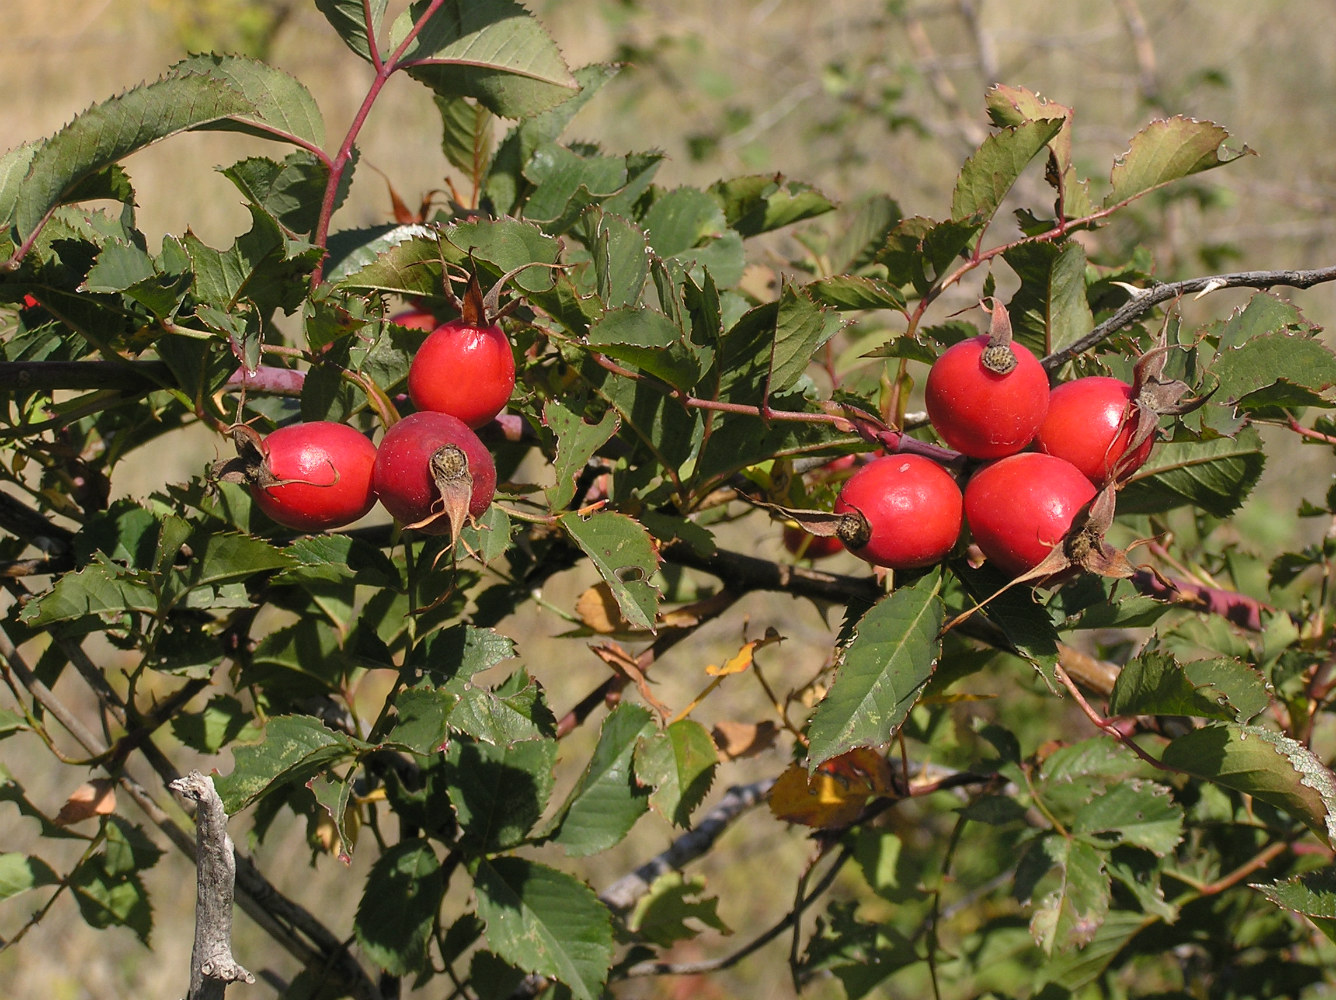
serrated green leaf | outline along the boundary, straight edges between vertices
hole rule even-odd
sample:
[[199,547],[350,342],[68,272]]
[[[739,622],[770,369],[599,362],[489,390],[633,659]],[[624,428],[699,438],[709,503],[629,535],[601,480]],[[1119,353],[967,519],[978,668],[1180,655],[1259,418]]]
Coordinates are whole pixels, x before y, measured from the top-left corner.
[[363,540],[345,534],[303,535],[281,550],[288,559],[271,581],[277,585],[309,585],[315,583],[352,584],[381,588],[402,586],[401,576],[393,561],[379,548]]
[[296,151],[279,161],[261,157],[249,157],[222,169],[221,173],[233,183],[249,202],[277,221],[288,233],[300,236],[311,233],[316,225],[329,175],[329,167],[308,151]]
[[1051,185],[1056,181],[1062,198],[1061,215],[1067,219],[1087,216],[1095,210],[1090,198],[1088,182],[1077,175],[1074,163],[1072,136],[1073,109],[1050,100],[1027,88],[996,84],[987,90],[986,105],[990,119],[998,126],[1012,126],[1027,121],[1063,118],[1062,128],[1048,143],[1053,160],[1051,174],[1045,173]]
[[558,825],[552,839],[570,854],[579,856],[592,854],[618,844],[648,807],[648,793],[635,782],[633,762],[636,747],[641,738],[654,730],[649,710],[625,701],[610,713],[601,730],[598,743],[578,782],[569,795],[558,817]]
[[146,890],[137,873],[108,870],[106,853],[99,853],[83,860],[70,874],[67,881],[85,921],[92,927],[98,929],[120,926],[130,928],[144,945],[148,945],[152,929],[152,911]]
[[1229,136],[1228,131],[1214,123],[1176,116],[1153,121],[1133,137],[1128,150],[1116,159],[1111,174],[1112,189],[1105,200],[1105,206],[1114,206],[1179,179],[1229,163],[1250,151],[1245,146],[1242,152],[1224,152],[1221,148]]
[[439,861],[430,843],[422,838],[394,844],[376,860],[366,878],[366,888],[354,918],[354,932],[361,947],[373,962],[393,975],[410,976],[422,969],[427,959],[427,951],[445,889],[445,877]]
[[1118,495],[1118,513],[1157,513],[1183,506],[1195,506],[1216,517],[1228,517],[1243,503],[1261,476],[1266,457],[1258,433],[1249,427],[1233,438],[1163,443],[1157,446],[1149,460],[1131,479]]
[[514,642],[509,637],[490,629],[481,628],[465,623],[458,623],[433,634],[415,647],[406,666],[426,672],[435,683],[440,684],[453,677],[467,678],[515,656]]
[[699,936],[702,926],[726,935],[733,933],[718,915],[718,898],[704,896],[705,880],[699,877],[688,879],[679,872],[669,871],[657,877],[644,895],[637,902],[627,921],[628,929],[664,949],[679,941],[692,939]]
[[1235,348],[1221,352],[1209,369],[1219,383],[1213,402],[1232,404],[1243,410],[1280,405],[1312,405],[1329,407],[1334,404],[1326,393],[1336,382],[1336,355],[1318,339],[1303,335],[1278,332],[1253,336]]
[[[1112,910],[1105,915],[1091,939],[1081,948],[1056,955],[1042,967],[1039,977],[1041,983],[1052,983],[1074,993],[1101,976],[1110,966],[1118,955],[1138,933],[1156,919],[1133,910]],[[1162,1000],[1169,1000],[1168,995],[1162,995]]]
[[786,284],[780,294],[773,346],[770,358],[769,391],[772,395],[779,395],[793,388],[804,374],[818,350],[840,331],[845,322],[837,313],[827,311],[807,295],[802,289]]
[[223,252],[210,247],[188,232],[183,241],[195,273],[194,291],[199,298],[229,314],[242,299],[253,302],[261,314],[267,316],[278,308],[290,314],[305,301],[305,280],[323,254],[320,248],[288,238],[275,219],[257,206],[251,205],[252,228]]
[[606,312],[590,326],[587,341],[590,347],[613,359],[626,362],[678,389],[686,390],[698,380],[701,374],[700,364],[686,341],[682,330],[662,312],[643,307],[614,309]]
[[650,272],[651,254],[647,237],[642,228],[622,216],[594,207],[587,212],[581,226],[582,237],[591,255],[594,285],[598,299],[607,310],[634,305],[640,302]]
[[1104,869],[1102,853],[1083,841],[1050,836],[1043,842],[1050,858],[1059,870],[1059,884],[1037,903],[1031,922],[1031,932],[1036,942],[1048,956],[1088,944],[1102,925],[1110,904],[1110,879]]
[[839,652],[835,682],[812,716],[809,731],[808,766],[811,771],[826,761],[859,746],[877,747],[887,743],[908,714],[934,670],[941,648],[939,633],[945,615],[939,594],[943,583],[940,573],[932,572],[910,586],[900,588],[874,606],[859,620],[854,638]]
[[417,23],[422,25],[400,59],[409,74],[443,97],[472,97],[503,118],[520,118],[543,112],[574,96],[578,86],[552,39],[531,12],[512,0],[445,0],[422,24],[432,0],[416,0],[391,26],[390,48],[397,48]]
[[285,72],[258,60],[238,55],[200,54],[189,57],[173,66],[169,73],[179,76],[200,74],[219,79],[244,96],[254,108],[220,121],[207,122],[197,127],[204,130],[222,129],[240,131],[263,138],[284,139],[317,148],[323,145],[325,137],[324,122],[314,98],[304,84]]
[[989,220],[996,214],[1003,200],[1025,168],[1059,131],[1064,123],[1063,117],[1044,120],[1031,120],[1007,127],[987,137],[976,152],[965,162],[957,178],[952,198],[952,220]]
[[1086,274],[1087,260],[1084,247],[1073,239],[1063,244],[1053,264],[1049,279],[1049,292],[1046,318],[1048,353],[1057,352],[1090,332],[1094,326],[1094,318],[1087,298]]
[[843,310],[900,309],[905,307],[905,298],[898,288],[876,278],[851,275],[835,275],[815,280],[800,287],[801,291],[817,303]]
[[461,828],[461,843],[471,851],[486,852],[510,849],[522,843],[541,817],[552,793],[558,745],[555,739],[530,740],[509,745],[497,745],[475,742],[466,738],[452,740],[446,750],[449,797]]
[[19,852],[7,852],[0,855],[0,900],[4,900],[31,889],[59,883],[60,879],[54,870],[42,859]]
[[576,95],[548,110],[518,122],[498,146],[487,182],[487,194],[499,214],[515,214],[517,203],[528,183],[524,174],[531,157],[538,148],[557,139],[577,112],[622,68],[615,64],[592,64],[575,70],[574,77],[580,89]]
[[220,695],[211,699],[199,712],[179,712],[172,717],[171,728],[173,735],[188,747],[202,754],[210,755],[218,753],[224,747],[234,742],[251,742],[262,734],[254,729],[254,716],[234,696]]
[[649,535],[641,525],[627,515],[601,511],[585,517],[572,513],[561,517],[560,522],[572,539],[589,557],[604,580],[609,586],[624,616],[634,627],[654,630],[660,592],[649,580],[658,569],[658,558]]
[[[369,62],[373,61],[371,51],[371,40],[380,33],[389,0],[315,0],[315,5],[326,18],[350,49]],[[368,19],[371,27],[368,32]]]
[[513,856],[480,861],[473,873],[479,913],[485,923],[488,946],[503,959],[527,971],[553,978],[566,985],[577,1000],[599,1000],[613,956],[611,916],[589,887],[572,876],[537,862]]
[[547,705],[542,687],[522,669],[495,690],[468,683],[462,685],[458,702],[448,719],[450,728],[482,742],[505,746],[524,741],[549,737],[554,734],[556,721]]
[[229,775],[215,777],[215,785],[228,813],[232,814],[247,806],[277,786],[293,782],[304,782],[343,761],[354,759],[373,748],[369,744],[329,728],[315,717],[290,715],[271,718],[265,728],[263,743],[234,747],[234,768]]
[[1110,715],[1176,715],[1221,720],[1232,720],[1235,714],[1229,707],[1202,691],[1189,678],[1183,667],[1170,653],[1151,652],[1132,658],[1122,669],[1114,684],[1109,703]]
[[132,612],[155,615],[159,604],[159,596],[146,580],[139,575],[128,573],[120,568],[99,560],[79,571],[63,574],[50,591],[27,603],[19,613],[19,620],[28,626],[43,627],[59,622],[79,621],[90,630],[105,627],[99,616],[112,616]]
[[441,148],[448,161],[472,181],[478,187],[486,175],[494,148],[493,113],[479,104],[464,98],[451,98],[438,96],[434,99],[442,121],[442,137]]
[[168,75],[89,108],[32,152],[28,171],[14,205],[12,220],[22,236],[30,236],[53,208],[60,204],[83,180],[136,151],[169,136],[231,116],[256,113],[254,103],[230,84],[210,76],[194,74],[183,76]]
[[544,405],[543,413],[544,423],[552,432],[556,440],[555,457],[552,463],[556,483],[547,491],[548,501],[552,509],[564,509],[574,497],[577,480],[596,451],[606,443],[618,430],[621,423],[615,410],[607,410],[597,422],[589,422],[584,418],[587,411],[583,405],[574,410],[561,399],[550,399]]
[[1304,915],[1331,940],[1336,941],[1336,873],[1330,865],[1323,868],[1270,884],[1252,884],[1251,886],[1280,908]]
[[1222,723],[1214,723],[1191,731],[1173,740],[1164,750],[1161,759],[1164,764],[1192,775],[1243,792],[1288,812],[1304,823],[1325,842],[1333,844],[1336,824],[1332,814],[1336,806],[1336,778],[1310,750],[1291,738],[1259,727]]
[[750,175],[718,181],[707,190],[719,202],[724,211],[727,224],[745,237],[751,237],[830,212],[836,204],[820,192],[805,184],[774,175]]
[[709,791],[718,762],[718,754],[712,737],[701,724],[690,719],[680,719],[663,730],[644,737],[636,749],[634,761],[636,777],[641,784],[653,788],[649,804],[676,826],[688,828],[691,814]]
[[887,267],[889,281],[895,285],[912,284],[920,296],[926,294],[935,282],[947,276],[959,257],[969,246],[983,226],[978,219],[938,221],[922,217],[914,217],[900,221],[888,237],[886,244],[877,255],[876,260]]
[[1184,817],[1182,807],[1175,802],[1166,786],[1137,779],[1127,779],[1112,786],[1079,809],[1072,827],[1075,834],[1096,835],[1100,845],[1128,845],[1143,848],[1160,857],[1167,856],[1183,838]]
[[82,287],[93,294],[122,292],[139,283],[155,277],[156,273],[152,257],[138,245],[111,241],[102,248],[95,263],[89,270]]
[[460,699],[459,687],[455,686],[438,687],[426,679],[399,692],[395,699],[396,721],[385,737],[385,742],[419,755],[426,756],[439,752],[447,746],[450,729],[449,719]]

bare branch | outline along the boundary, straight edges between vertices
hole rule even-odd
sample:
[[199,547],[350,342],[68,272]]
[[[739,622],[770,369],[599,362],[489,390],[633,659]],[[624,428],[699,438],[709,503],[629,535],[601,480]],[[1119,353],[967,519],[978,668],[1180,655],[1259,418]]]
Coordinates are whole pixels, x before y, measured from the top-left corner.
[[196,919],[188,1000],[223,1000],[228,985],[234,982],[254,983],[256,978],[233,958],[231,948],[232,919],[235,879],[234,845],[226,830],[227,816],[213,782],[196,770],[170,783],[169,787],[188,800],[195,802],[197,881]]
[[655,879],[668,872],[676,870],[709,852],[719,837],[738,817],[764,800],[774,783],[774,778],[768,778],[747,785],[731,787],[714,807],[700,821],[696,827],[679,837],[664,851],[607,887],[599,896],[602,901],[615,910],[624,912],[630,910],[638,899],[647,892]]
[[1203,294],[1223,288],[1247,287],[1261,289],[1282,286],[1304,289],[1336,279],[1336,266],[1304,270],[1248,271],[1206,276],[1176,282],[1154,285],[1137,293],[1111,316],[1094,327],[1090,333],[1062,349],[1043,358],[1041,362],[1046,371],[1052,372],[1079,354],[1099,343],[1160,303],[1186,295]]

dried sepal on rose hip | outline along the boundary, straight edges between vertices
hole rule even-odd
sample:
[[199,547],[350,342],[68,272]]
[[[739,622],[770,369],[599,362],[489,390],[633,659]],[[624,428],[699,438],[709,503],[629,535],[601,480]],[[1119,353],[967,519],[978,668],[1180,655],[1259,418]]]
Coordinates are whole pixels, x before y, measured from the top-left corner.
[[466,424],[449,414],[421,410],[398,421],[386,433],[376,454],[373,482],[381,503],[400,525],[430,534],[449,534],[453,543],[469,521],[482,515],[491,503],[496,491],[496,468],[490,452]]
[[1031,443],[1043,420],[1048,406],[1049,386],[1047,374],[1030,350],[1012,341],[1012,328],[1006,308],[999,302],[993,301],[989,332],[949,346],[930,368],[925,385],[925,402],[931,425],[948,446],[971,458],[994,459],[1017,453]]
[[248,426],[239,424],[229,429],[238,457],[217,463],[212,471],[213,479],[246,485],[256,505],[276,523],[296,530],[318,532],[347,525],[367,514],[376,501],[373,485],[373,471],[377,450],[369,439],[349,425],[328,421],[314,421],[288,425],[263,436]]

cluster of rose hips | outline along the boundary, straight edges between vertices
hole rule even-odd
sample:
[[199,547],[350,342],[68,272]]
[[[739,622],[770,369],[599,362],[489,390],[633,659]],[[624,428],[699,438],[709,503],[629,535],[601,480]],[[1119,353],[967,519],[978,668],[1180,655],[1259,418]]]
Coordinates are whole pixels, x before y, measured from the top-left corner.
[[1098,376],[1079,378],[1050,387],[1045,369],[1025,346],[1011,343],[1007,336],[982,334],[950,346],[931,367],[924,387],[929,421],[944,443],[968,459],[963,491],[954,475],[932,458],[912,453],[885,454],[862,466],[844,484],[833,509],[843,517],[838,535],[847,549],[872,564],[901,571],[936,564],[955,548],[964,528],[989,562],[1014,577],[1038,567],[1066,537],[1078,513],[1102,490],[1115,486],[1146,461],[1154,442],[1154,415],[1138,405],[1133,387],[1117,378]]
[[515,384],[515,364],[509,341],[499,325],[466,308],[465,316],[442,323],[421,309],[400,313],[390,319],[400,325],[430,331],[411,361],[407,391],[415,410],[389,427],[378,446],[352,426],[330,421],[303,422],[282,427],[262,438],[243,424],[231,429],[239,457],[219,467],[217,477],[247,483],[256,505],[278,524],[301,531],[323,531],[346,525],[366,515],[378,500],[398,523],[431,534],[457,535],[465,522],[485,512],[495,495],[496,473],[493,457],[474,431],[493,420],[506,406]]

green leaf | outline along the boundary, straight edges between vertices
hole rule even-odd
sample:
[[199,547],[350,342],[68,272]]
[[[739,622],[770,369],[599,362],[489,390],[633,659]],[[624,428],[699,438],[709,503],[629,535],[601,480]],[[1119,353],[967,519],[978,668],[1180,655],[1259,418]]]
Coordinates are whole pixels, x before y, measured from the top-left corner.
[[611,916],[589,887],[572,876],[534,861],[511,856],[480,861],[473,873],[478,912],[485,922],[488,946],[503,959],[527,971],[550,977],[566,985],[577,1000],[600,1000],[613,955]]
[[201,54],[192,56],[174,65],[169,72],[175,76],[204,75],[221,81],[244,96],[255,109],[218,121],[206,122],[197,127],[203,130],[219,129],[240,131],[263,138],[284,139],[317,148],[323,145],[325,138],[324,122],[314,98],[304,84],[287,73],[256,59],[234,55]]
[[584,216],[581,227],[584,241],[591,255],[597,297],[607,310],[639,304],[650,270],[651,254],[647,237],[643,229],[628,219],[594,206]]
[[463,684],[458,702],[448,719],[451,728],[483,742],[504,746],[554,735],[556,721],[546,703],[542,689],[525,670],[517,672],[500,687],[494,690],[468,683]]
[[1334,405],[1323,393],[1336,384],[1336,355],[1315,337],[1299,334],[1277,332],[1252,337],[1234,348],[1222,351],[1209,369],[1218,381],[1218,388],[1212,402],[1232,404],[1242,411],[1270,406]]
[[1062,196],[1061,215],[1067,219],[1089,215],[1095,209],[1090,199],[1088,182],[1077,175],[1074,163],[1072,138],[1074,110],[1024,88],[997,84],[987,90],[986,103],[990,120],[1000,126],[1018,125],[1024,121],[1063,118],[1062,128],[1048,143],[1053,160],[1052,176],[1045,174],[1050,184],[1056,184]]
[[318,247],[289,239],[272,216],[252,204],[249,208],[253,224],[247,233],[237,238],[229,249],[222,251],[209,247],[188,231],[183,241],[195,272],[194,291],[200,299],[229,314],[243,298],[254,303],[263,316],[279,309],[291,314],[305,301],[305,280],[323,253]]
[[945,616],[939,594],[943,582],[940,573],[932,572],[910,586],[900,588],[874,606],[858,621],[854,638],[839,652],[835,682],[812,716],[809,731],[808,767],[812,771],[826,760],[860,746],[878,747],[888,742],[908,714],[934,670],[942,646],[938,635]]
[[1291,738],[1260,727],[1214,722],[1175,739],[1164,749],[1162,763],[1178,770],[1250,795],[1287,812],[1304,823],[1329,845],[1335,841],[1336,822],[1332,815],[1336,802],[1336,778],[1310,750]]
[[202,754],[210,755],[219,753],[223,747],[238,741],[251,742],[262,734],[253,729],[254,716],[235,698],[227,694],[212,697],[204,708],[196,712],[179,712],[172,717],[171,728],[173,735],[188,747]]
[[779,395],[794,387],[802,377],[816,354],[843,326],[845,321],[836,313],[828,312],[809,297],[802,289],[786,284],[780,294],[773,345],[770,360],[769,390],[772,395]]
[[311,233],[315,228],[329,175],[329,168],[311,153],[297,150],[280,162],[262,157],[249,157],[220,170],[253,205],[276,220],[280,226],[290,234],[303,235]]
[[634,761],[636,777],[640,783],[654,788],[650,796],[650,805],[676,826],[685,828],[689,826],[691,814],[709,791],[718,762],[718,755],[712,736],[701,724],[690,719],[682,719],[644,738],[636,748]]
[[958,176],[952,198],[952,217],[955,221],[976,219],[986,222],[996,214],[1003,200],[1027,165],[1061,129],[1065,119],[1054,118],[1045,120],[1034,120],[1007,127],[987,137],[976,152],[964,164]]
[[491,160],[494,145],[493,114],[486,108],[477,103],[464,98],[451,98],[436,96],[435,103],[442,119],[442,139],[441,148],[448,161],[473,182],[475,186],[480,186]]
[[572,539],[589,557],[612,592],[624,616],[633,626],[653,630],[656,622],[659,591],[649,580],[658,569],[658,558],[650,536],[638,522],[626,515],[601,511],[585,517],[570,513],[561,517],[560,522]]
[[1185,670],[1171,654],[1160,652],[1149,652],[1133,658],[1121,670],[1111,693],[1108,712],[1112,715],[1162,715],[1185,716],[1221,720],[1232,720],[1234,716],[1227,703],[1222,703],[1199,689],[1189,678]]
[[1086,276],[1087,259],[1084,248],[1079,242],[1072,240],[1063,244],[1053,264],[1049,279],[1049,294],[1047,300],[1047,330],[1048,352],[1057,352],[1090,332],[1094,326],[1094,320],[1087,296]]
[[719,203],[724,211],[727,225],[745,237],[751,237],[830,212],[836,207],[834,202],[809,185],[774,175],[750,175],[718,181],[707,190]]
[[647,808],[647,794],[635,781],[633,763],[636,748],[641,738],[653,732],[653,723],[648,709],[624,701],[610,713],[601,729],[598,743],[583,773],[562,807],[553,839],[572,855],[581,856],[596,853],[619,843]]
[[575,69],[574,76],[580,89],[576,95],[551,109],[519,121],[498,146],[487,182],[487,194],[499,214],[515,214],[516,205],[528,184],[525,171],[535,150],[548,143],[555,142],[575,115],[622,68],[616,64],[593,64]]
[[906,303],[903,293],[897,288],[877,278],[848,275],[835,275],[813,281],[801,287],[801,291],[815,302],[843,310],[903,309]]
[[1128,845],[1143,848],[1160,857],[1168,855],[1183,838],[1184,810],[1173,800],[1169,787],[1137,779],[1128,779],[1113,785],[1080,808],[1072,826],[1074,834],[1096,835],[1099,846]]
[[152,912],[145,887],[138,875],[132,872],[114,872],[107,869],[107,855],[99,853],[82,861],[68,877],[68,884],[75,897],[84,920],[93,928],[104,929],[115,926],[126,927],[133,931],[143,944],[148,945],[152,927]]
[[718,915],[718,898],[704,896],[705,880],[699,876],[689,879],[679,872],[669,871],[658,876],[650,886],[646,894],[638,900],[627,921],[628,929],[662,948],[666,948],[679,941],[692,939],[698,936],[702,926],[726,935],[733,933]]
[[1183,506],[1195,506],[1215,517],[1228,517],[1241,505],[1260,478],[1266,458],[1259,434],[1249,427],[1233,438],[1161,443],[1156,447],[1149,460],[1132,478],[1118,495],[1118,513],[1157,513]]
[[608,409],[596,423],[587,421],[588,408],[584,405],[568,406],[564,400],[554,398],[545,402],[543,410],[543,422],[556,438],[555,456],[552,462],[555,484],[546,492],[551,509],[563,509],[574,499],[577,480],[592,457],[618,430],[621,423],[615,410]]
[[553,790],[558,745],[555,739],[532,740],[508,745],[493,745],[465,739],[452,740],[446,751],[449,796],[461,829],[461,844],[476,853],[506,850],[521,844],[541,817]]
[[94,264],[89,270],[82,286],[84,290],[97,294],[122,292],[141,282],[154,278],[157,274],[152,257],[143,249],[137,245],[119,242],[110,242],[102,248]]
[[271,581],[275,585],[308,586],[319,583],[368,586],[376,588],[399,587],[402,583],[399,571],[390,558],[379,548],[364,540],[341,534],[324,534],[300,537],[280,551],[287,557],[285,563]]
[[1230,162],[1250,152],[1246,147],[1238,153],[1224,151],[1222,147],[1230,133],[1214,123],[1176,116],[1153,121],[1132,138],[1129,149],[1116,160],[1111,173],[1112,188],[1105,200],[1105,206],[1114,206],[1174,181]]
[[19,620],[28,626],[43,627],[59,622],[78,621],[89,629],[105,627],[99,616],[116,616],[129,611],[155,615],[159,605],[159,596],[142,576],[129,573],[100,559],[82,570],[62,575],[49,592],[27,603],[19,613]]
[[1336,870],[1329,866],[1268,885],[1258,884],[1250,885],[1273,903],[1281,908],[1304,915],[1331,940],[1336,941]]
[[35,150],[14,207],[13,221],[22,237],[31,236],[53,208],[64,202],[83,180],[127,156],[166,137],[231,116],[256,113],[255,104],[228,83],[202,74],[182,76],[171,75],[128,91],[86,110]]
[[[471,97],[503,118],[520,118],[540,113],[572,97],[579,88],[553,41],[535,17],[513,0],[445,0],[421,27],[404,52],[399,64],[412,76],[444,98]],[[390,47],[397,48],[426,14],[432,0],[417,0],[392,24]]]
[[1110,900],[1110,879],[1104,869],[1102,853],[1083,841],[1051,836],[1044,840],[1044,847],[1059,871],[1059,884],[1037,903],[1031,922],[1031,932],[1036,942],[1050,958],[1057,951],[1066,951],[1089,943],[1103,922]]
[[[1092,982],[1106,971],[1124,948],[1140,931],[1154,922],[1155,918],[1133,910],[1112,910],[1106,914],[1091,939],[1080,949],[1053,956],[1042,968],[1039,974],[1041,983],[1053,983],[1073,993]],[[1047,990],[1032,995],[1039,997],[1049,995]],[[1170,994],[1160,994],[1162,1000],[1169,1000]]]
[[0,900],[8,899],[25,891],[47,885],[58,884],[61,880],[54,870],[44,861],[39,858],[18,852],[7,852],[0,855]]
[[279,716],[268,720],[263,743],[236,747],[233,752],[234,766],[230,775],[215,777],[215,785],[229,815],[235,813],[278,786],[294,782],[304,782],[343,761],[354,759],[373,748],[369,744],[329,728],[317,719],[309,716]]
[[433,634],[416,646],[406,666],[426,672],[434,682],[441,684],[453,677],[467,678],[515,656],[514,642],[509,637],[490,629],[481,628],[465,623],[458,623]]
[[957,260],[968,247],[983,226],[978,219],[938,221],[922,217],[915,217],[899,221],[875,259],[887,267],[889,280],[895,285],[912,284],[920,296],[926,294],[936,282],[948,276]]
[[644,307],[616,309],[606,312],[590,326],[586,341],[590,347],[613,359],[626,362],[678,389],[688,390],[701,376],[700,364],[687,343],[682,330],[663,313]]
[[403,841],[389,848],[376,860],[366,878],[366,889],[354,917],[354,931],[360,946],[372,961],[393,975],[410,976],[420,971],[426,963],[427,951],[445,889],[445,875],[430,843],[422,838]]
[[[315,5],[327,19],[351,50],[368,61],[372,62],[371,43],[375,35],[379,34],[388,6],[388,0],[315,0]],[[368,19],[370,23],[370,36],[368,32]]]

